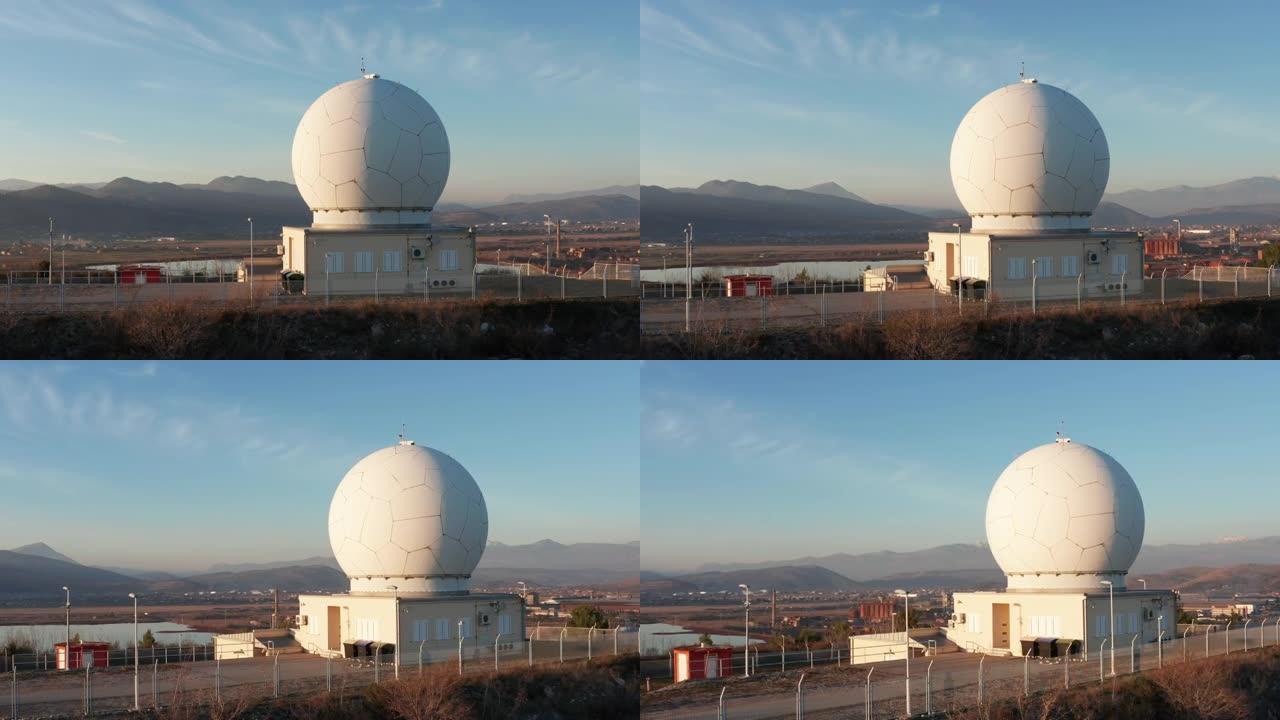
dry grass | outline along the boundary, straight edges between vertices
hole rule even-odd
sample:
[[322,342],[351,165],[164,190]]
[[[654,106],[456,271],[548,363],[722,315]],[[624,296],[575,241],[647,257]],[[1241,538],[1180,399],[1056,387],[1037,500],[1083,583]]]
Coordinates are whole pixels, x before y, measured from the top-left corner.
[[192,302],[157,302],[119,310],[84,313],[22,314],[0,313],[0,357],[18,359],[92,358],[111,359],[283,359],[590,358],[604,359],[633,358],[639,356],[639,308],[637,300],[557,300],[505,301],[362,302],[325,307],[207,306]]
[[675,333],[645,337],[642,351],[647,358],[662,359],[1180,359],[1280,358],[1280,304],[1261,300],[1241,300],[1199,304],[1100,306],[1049,308],[1036,315],[998,308],[962,317],[953,314],[935,315],[927,310],[891,313],[883,324],[866,319],[825,327],[758,329],[732,329],[725,325],[706,327],[688,335]]

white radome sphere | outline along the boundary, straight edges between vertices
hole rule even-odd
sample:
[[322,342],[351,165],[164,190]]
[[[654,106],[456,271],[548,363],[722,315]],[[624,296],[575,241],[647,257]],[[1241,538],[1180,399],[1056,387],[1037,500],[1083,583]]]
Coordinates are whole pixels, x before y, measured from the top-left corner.
[[444,190],[450,167],[449,141],[441,120],[429,103],[414,91],[398,83],[369,75],[337,85],[320,96],[306,111],[295,133],[292,154],[292,168],[297,188],[313,212],[315,225],[385,225],[430,223],[430,213]]
[[1088,230],[1091,216],[1103,196],[1109,176],[1109,151],[1106,138],[1096,117],[1079,99],[1059,88],[1029,79],[995,90],[977,102],[964,117],[953,138],[950,161],[952,180],[958,198],[972,219],[973,232],[1008,232],[1046,230]]
[[355,591],[389,592],[388,587],[395,585],[398,592],[466,592],[471,575],[485,550],[488,534],[487,510],[483,496],[473,477],[452,456],[404,440],[397,445],[379,450],[357,462],[341,481],[331,503],[328,526],[332,551]]
[[1000,475],[991,491],[986,512],[987,539],[995,560],[1008,577],[1008,589],[1097,589],[1101,580],[1111,580],[1119,590],[1125,586],[1124,578],[1141,548],[1145,526],[1142,498],[1130,474],[1110,455],[1087,445],[1062,440],[1034,448],[1015,459]]

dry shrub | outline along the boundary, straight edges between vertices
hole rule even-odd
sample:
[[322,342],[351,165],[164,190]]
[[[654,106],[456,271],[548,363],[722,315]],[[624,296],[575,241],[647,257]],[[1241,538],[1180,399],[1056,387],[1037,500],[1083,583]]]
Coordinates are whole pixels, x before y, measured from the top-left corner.
[[217,312],[203,308],[192,302],[159,301],[133,307],[118,317],[130,346],[119,354],[158,359],[177,359],[191,357],[194,349],[200,347],[210,326],[214,321]]
[[951,359],[970,356],[971,349],[965,320],[948,316],[944,318],[936,316],[931,311],[904,311],[887,315],[883,328],[885,348],[889,357],[897,359]]
[[1171,706],[1178,712],[1180,717],[1207,720],[1247,720],[1252,716],[1247,698],[1234,686],[1233,677],[1236,664],[1224,658],[1187,665],[1181,665],[1151,673],[1150,680],[1161,690]]

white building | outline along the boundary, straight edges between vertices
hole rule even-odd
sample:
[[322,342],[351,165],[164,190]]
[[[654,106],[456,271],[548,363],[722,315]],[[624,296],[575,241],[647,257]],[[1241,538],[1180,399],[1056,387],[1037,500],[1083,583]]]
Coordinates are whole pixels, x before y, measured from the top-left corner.
[[1038,298],[1119,297],[1122,291],[1134,296],[1142,291],[1143,247],[1140,233],[1091,231],[1091,217],[1102,197],[1109,175],[1109,148],[1100,124],[1087,107],[1071,94],[1029,77],[986,95],[965,115],[952,141],[950,164],[953,186],[971,221],[970,231],[930,232],[926,256],[927,274],[936,290],[953,294],[962,285],[969,297],[989,294],[992,299],[1023,300],[1031,298],[1033,287]]
[[1122,658],[1145,643],[1172,639],[1176,631],[1177,609],[1173,591],[1160,589],[1128,589],[1126,576],[1141,547],[1145,524],[1142,499],[1132,478],[1114,458],[1094,448],[1059,438],[1056,442],[1035,448],[1016,458],[998,478],[989,499],[986,516],[987,539],[993,555],[1008,579],[1006,591],[954,593],[952,617],[946,630],[948,638],[966,651],[1019,656],[1026,654],[1046,656],[1097,652],[1105,646]]
[[449,142],[441,120],[429,103],[408,87],[369,74],[329,89],[309,107],[299,124],[293,142],[292,165],[296,186],[314,214],[311,227],[284,227],[278,253],[282,258],[282,275],[287,287],[313,294],[362,294],[385,293],[469,292],[473,284],[476,255],[474,231],[466,228],[433,228],[430,215],[447,182],[450,164]]
[[460,646],[466,657],[492,657],[493,652],[517,651],[524,647],[524,617],[522,600],[514,594],[470,594],[470,578],[487,544],[487,512],[483,496],[471,475],[453,457],[404,439],[396,445],[372,453],[353,466],[340,483],[329,508],[329,536],[334,555],[351,582],[351,592],[332,595],[299,595],[299,627],[292,633],[305,651],[334,657],[375,653],[394,654],[399,663],[416,663],[420,652],[426,662],[456,657]]

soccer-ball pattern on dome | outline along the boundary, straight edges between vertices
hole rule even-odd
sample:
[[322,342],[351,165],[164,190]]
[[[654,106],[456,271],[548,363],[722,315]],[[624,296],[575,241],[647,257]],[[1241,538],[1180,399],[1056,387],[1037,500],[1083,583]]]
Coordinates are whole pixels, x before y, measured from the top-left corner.
[[447,180],[450,164],[449,143],[443,124],[431,105],[413,90],[395,82],[371,76],[343,83],[322,94],[306,111],[295,133],[292,154],[293,175],[302,196],[312,210],[429,210],[437,203]]
[[1028,80],[1003,87],[980,99],[965,116],[953,137],[950,164],[953,186],[966,211],[975,219],[974,227],[995,222],[981,216],[1079,216],[1074,225],[1088,227],[1086,219],[1099,204],[1109,178],[1109,148],[1098,120],[1082,102],[1065,90]]
[[340,483],[331,503],[328,523],[331,546],[337,560],[348,577],[461,577],[470,576],[485,550],[488,534],[487,510],[483,496],[472,476],[454,459],[440,451],[411,444],[401,444],[373,452],[353,466]]
[[1090,446],[1067,442],[1057,442],[1032,449],[1015,459],[1000,475],[990,495],[986,515],[987,540],[994,557],[1006,575],[1121,575],[1128,572],[1141,547],[1145,525],[1143,505],[1138,489],[1127,471],[1112,457]]

